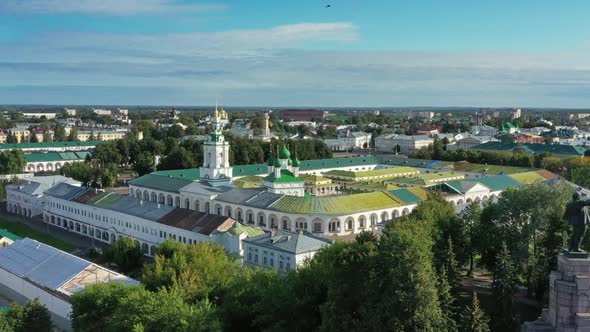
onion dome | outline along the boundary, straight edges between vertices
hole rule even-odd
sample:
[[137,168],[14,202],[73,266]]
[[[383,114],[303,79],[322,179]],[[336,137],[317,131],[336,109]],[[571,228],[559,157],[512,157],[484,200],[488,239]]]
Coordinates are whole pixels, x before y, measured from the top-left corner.
[[280,160],[279,159],[275,159],[274,164],[275,167],[281,167],[282,165]]
[[289,151],[284,144],[283,145],[279,152],[278,158],[281,159],[290,159],[290,153]]
[[287,159],[287,164],[290,165],[292,164],[292,160],[291,159]]
[[292,161],[292,166],[295,167],[300,167],[300,161],[297,156],[297,154],[294,159]]
[[272,155],[270,155],[268,160],[267,161],[267,166],[274,166],[275,161]]

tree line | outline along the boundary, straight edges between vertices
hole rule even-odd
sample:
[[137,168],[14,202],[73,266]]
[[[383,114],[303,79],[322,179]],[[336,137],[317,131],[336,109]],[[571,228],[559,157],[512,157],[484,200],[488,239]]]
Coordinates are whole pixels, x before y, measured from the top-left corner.
[[46,332],[53,331],[54,327],[50,313],[46,306],[41,304],[37,298],[28,302],[23,306],[19,305],[15,303],[11,304],[6,312],[0,310],[0,331],[5,332],[27,332],[31,331]]

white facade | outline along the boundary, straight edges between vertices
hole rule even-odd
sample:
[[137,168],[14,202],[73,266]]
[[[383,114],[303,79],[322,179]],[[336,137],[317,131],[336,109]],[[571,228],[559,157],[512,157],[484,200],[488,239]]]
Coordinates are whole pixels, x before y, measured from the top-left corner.
[[111,110],[101,109],[92,109],[93,113],[94,113],[101,116],[110,116],[112,115],[112,111]]
[[53,186],[59,183],[65,182],[76,186],[80,186],[80,182],[61,176],[48,176],[44,177],[34,177],[21,180],[19,184],[10,184],[6,186],[7,212],[20,215],[27,217],[33,217],[42,214],[43,212],[45,200],[45,191],[49,189]]
[[36,113],[22,113],[22,115],[24,118],[37,119],[44,117],[48,119],[54,119],[57,115],[57,113],[38,113],[34,112]]
[[406,154],[414,152],[433,144],[434,140],[432,137],[421,135],[413,135],[415,136],[392,134],[380,136],[375,139],[375,146],[376,150],[380,152],[393,153],[397,152]]
[[200,169],[200,177],[204,180],[214,185],[218,185],[229,184],[232,178],[232,168],[229,162],[229,142],[225,141],[222,131],[223,129],[222,120],[228,121],[228,115],[224,110],[218,111],[216,107],[213,122],[213,130],[208,141],[204,143],[204,158],[203,165]]
[[473,135],[482,136],[496,136],[498,133],[498,129],[494,127],[486,125],[481,125],[483,126],[472,126],[471,128],[471,132]]

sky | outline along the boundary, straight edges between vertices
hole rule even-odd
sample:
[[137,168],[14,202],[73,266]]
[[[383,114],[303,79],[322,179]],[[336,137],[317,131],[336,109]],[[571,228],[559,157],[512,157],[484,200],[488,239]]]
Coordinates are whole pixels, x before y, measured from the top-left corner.
[[218,103],[229,106],[373,107],[414,106],[533,107],[590,108],[590,0],[487,0],[227,0],[222,2],[182,0],[0,0],[0,104],[67,104],[203,106]]

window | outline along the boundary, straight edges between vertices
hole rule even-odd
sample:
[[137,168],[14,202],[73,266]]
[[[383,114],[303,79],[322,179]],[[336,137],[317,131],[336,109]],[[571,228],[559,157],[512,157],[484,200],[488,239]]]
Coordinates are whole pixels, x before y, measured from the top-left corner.
[[263,265],[267,265],[267,258],[265,255],[263,258]]
[[252,261],[252,254],[250,253],[248,253],[248,261]]
[[258,263],[258,256],[256,253],[255,258],[255,263]]
[[289,270],[290,268],[290,263],[287,263],[286,265],[286,269]]
[[279,263],[279,268],[282,269],[283,269],[283,263],[282,259]]
[[270,258],[270,266],[274,267],[274,259],[272,258]]

